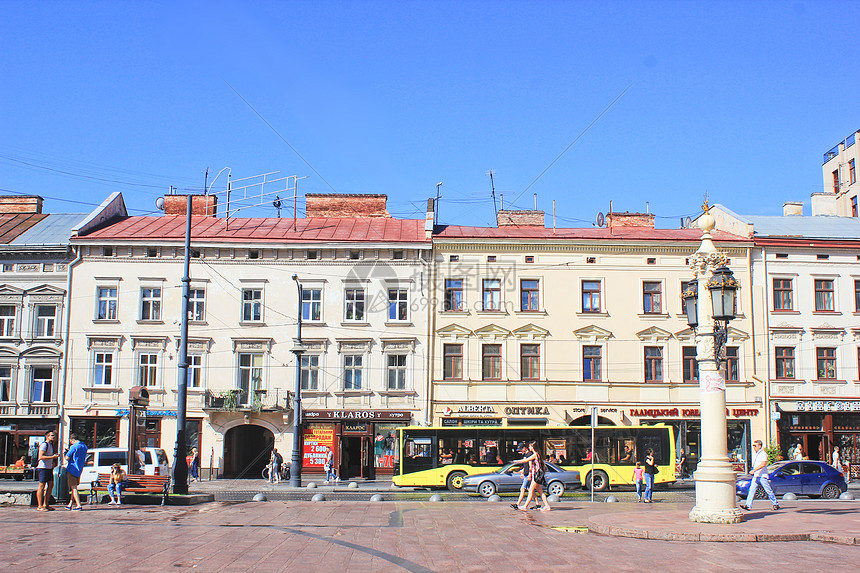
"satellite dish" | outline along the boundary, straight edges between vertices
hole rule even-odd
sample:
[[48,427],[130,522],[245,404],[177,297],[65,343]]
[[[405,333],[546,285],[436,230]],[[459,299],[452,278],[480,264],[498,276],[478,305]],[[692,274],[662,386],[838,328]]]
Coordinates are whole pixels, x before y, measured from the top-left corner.
[[692,221],[690,216],[688,216],[684,219],[685,227],[687,228],[691,228]]
[[164,207],[165,201],[163,197],[158,197],[156,200],[156,205],[157,209],[162,210],[164,210]]
[[599,227],[603,227],[604,225],[604,214],[600,211],[597,216],[597,226]]

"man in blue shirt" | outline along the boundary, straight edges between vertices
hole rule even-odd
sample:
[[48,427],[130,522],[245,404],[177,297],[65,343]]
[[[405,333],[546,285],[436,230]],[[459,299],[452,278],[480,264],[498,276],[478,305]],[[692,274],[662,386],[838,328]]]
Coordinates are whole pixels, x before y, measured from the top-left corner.
[[67,509],[72,510],[82,510],[78,489],[80,479],[85,463],[88,449],[86,445],[77,439],[79,438],[74,433],[70,435],[70,447],[66,452],[65,456],[67,464],[66,468],[68,484],[71,491],[71,499]]

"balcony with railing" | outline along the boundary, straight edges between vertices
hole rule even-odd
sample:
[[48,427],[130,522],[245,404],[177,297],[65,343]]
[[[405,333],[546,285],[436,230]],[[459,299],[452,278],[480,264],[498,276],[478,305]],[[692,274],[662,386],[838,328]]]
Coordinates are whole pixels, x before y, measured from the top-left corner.
[[53,417],[58,416],[59,408],[57,403],[43,403],[37,402],[33,403],[18,404],[16,403],[0,403],[0,416],[24,416]]
[[823,163],[825,164],[829,161],[838,156],[840,152],[840,146],[843,146],[844,149],[847,149],[854,145],[856,141],[856,134],[860,132],[860,131],[853,133],[844,140],[837,144],[823,155]]
[[218,393],[207,391],[205,399],[204,411],[217,411],[266,412],[283,411],[289,409],[291,393],[278,388],[270,390],[254,390],[249,397],[245,389],[233,389]]

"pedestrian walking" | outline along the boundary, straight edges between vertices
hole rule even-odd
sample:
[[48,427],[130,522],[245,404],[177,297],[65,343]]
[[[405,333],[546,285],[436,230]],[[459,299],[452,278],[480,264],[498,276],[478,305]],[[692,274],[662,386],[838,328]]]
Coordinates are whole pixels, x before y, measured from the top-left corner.
[[843,471],[842,464],[840,458],[839,446],[834,446],[831,459],[831,465],[841,473]]
[[275,484],[279,483],[280,479],[280,472],[283,459],[277,448],[273,448],[270,458],[269,471],[269,482]]
[[680,477],[684,478],[688,476],[687,467],[687,459],[684,448],[680,448],[679,462],[678,460]]
[[644,468],[645,485],[644,502],[647,503],[652,503],[652,498],[655,475],[659,472],[659,468],[656,465],[653,450],[649,449],[646,453]]
[[540,507],[540,511],[549,511],[551,510],[544,488],[546,484],[545,474],[546,468],[544,461],[538,450],[538,445],[536,441],[529,442],[529,455],[522,459],[513,463],[529,463],[530,482],[527,499],[523,505],[518,506],[518,510],[527,511],[536,493],[540,495],[542,503]]
[[753,444],[753,454],[751,464],[753,469],[747,499],[745,504],[740,506],[743,510],[751,510],[753,501],[759,484],[762,486],[768,497],[771,502],[773,510],[779,510],[780,508],[770,483],[767,471],[768,459],[767,453],[763,449],[761,440],[755,440]]
[[334,457],[332,449],[328,446],[326,446],[326,456],[324,464],[324,469],[326,473],[326,478],[324,482],[326,484],[339,481],[336,469],[334,467]]
[[46,439],[41,443],[38,449],[37,456],[38,462],[36,468],[37,478],[39,482],[36,493],[37,499],[37,510],[42,511],[51,511],[55,510],[50,506],[50,499],[53,486],[53,468],[60,455],[54,453],[53,443],[56,437],[55,431],[49,431],[45,433]]
[[193,447],[191,453],[190,474],[192,482],[200,482],[199,473],[199,455],[197,447]]
[[637,503],[642,501],[643,486],[644,478],[644,468],[642,468],[640,462],[636,462],[636,466],[634,470],[633,477],[633,482],[635,483],[637,496]]
[[[518,509],[526,495],[530,486],[530,482],[529,463],[523,463],[520,473],[522,477],[522,482],[518,499],[516,503],[510,505],[514,509]],[[523,443],[520,447],[519,453],[526,458],[530,452],[527,444]]]
[[73,433],[69,436],[71,447],[65,452],[67,479],[71,494],[70,502],[67,507],[68,510],[82,510],[78,488],[80,483],[80,479],[85,463],[88,449],[86,445],[78,439],[77,435]]

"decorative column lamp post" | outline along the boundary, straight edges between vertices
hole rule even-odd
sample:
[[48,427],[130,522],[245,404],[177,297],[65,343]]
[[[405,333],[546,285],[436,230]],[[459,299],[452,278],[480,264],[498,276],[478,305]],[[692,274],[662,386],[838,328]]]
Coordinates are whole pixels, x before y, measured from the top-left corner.
[[[715,227],[714,217],[709,214],[707,200],[703,206],[704,212],[697,224],[703,232],[700,248],[692,258],[691,265],[695,278],[682,294],[688,324],[696,333],[697,360],[699,371],[701,426],[701,445],[700,460],[695,473],[696,504],[689,514],[690,521],[708,523],[738,523],[743,520],[742,513],[736,505],[735,475],[727,454],[727,431],[725,385],[724,371],[720,370],[720,359],[726,342],[728,323],[735,318],[735,297],[739,284],[727,266],[728,258],[714,247],[710,233]],[[711,304],[704,302],[707,291]]]
[[305,349],[302,343],[302,287],[297,274],[292,276],[297,286],[297,333],[292,350],[295,356],[296,363],[295,374],[295,385],[293,409],[293,446],[291,456],[291,470],[289,483],[291,487],[301,487],[302,461],[302,452],[301,448],[302,442],[301,421],[302,417],[301,394],[301,367],[302,355]]

